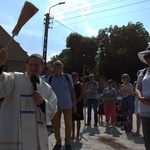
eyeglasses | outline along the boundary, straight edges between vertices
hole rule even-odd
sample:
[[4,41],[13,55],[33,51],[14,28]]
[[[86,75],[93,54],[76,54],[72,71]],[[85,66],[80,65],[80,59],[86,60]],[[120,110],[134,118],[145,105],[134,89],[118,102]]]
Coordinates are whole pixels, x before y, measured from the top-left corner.
[[124,79],[129,78],[125,76],[123,77],[121,78]]
[[57,63],[59,64],[55,64],[55,66],[61,66],[63,64]]
[[150,54],[146,55],[145,54],[144,59],[150,58]]

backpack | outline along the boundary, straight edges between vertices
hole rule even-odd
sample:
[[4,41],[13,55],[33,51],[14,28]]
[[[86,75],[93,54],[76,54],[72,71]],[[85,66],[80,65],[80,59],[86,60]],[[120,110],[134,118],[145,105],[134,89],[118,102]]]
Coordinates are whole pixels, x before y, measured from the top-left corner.
[[[96,88],[96,81],[94,81],[94,85]],[[89,84],[89,82],[87,82],[87,87]]]
[[143,79],[145,75],[148,68],[144,68],[143,71]]
[[[64,75],[68,83],[69,85],[70,83],[69,79],[68,74],[64,73]],[[49,84],[51,84],[52,78],[54,76],[50,76],[49,79]]]

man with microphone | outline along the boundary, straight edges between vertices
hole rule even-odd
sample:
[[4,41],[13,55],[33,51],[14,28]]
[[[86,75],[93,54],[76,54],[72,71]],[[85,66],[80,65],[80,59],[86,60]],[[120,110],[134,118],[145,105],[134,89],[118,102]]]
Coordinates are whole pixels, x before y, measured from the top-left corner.
[[7,73],[3,71],[3,65],[7,58],[8,53],[7,50],[0,50],[0,98],[3,98],[0,109],[0,149],[19,150],[49,150],[48,142],[48,138],[46,125],[53,117],[57,110],[57,100],[56,96],[51,87],[40,78],[39,78],[42,71],[44,67],[44,62],[43,57],[37,54],[33,54],[28,57],[26,65],[26,73],[15,72]]

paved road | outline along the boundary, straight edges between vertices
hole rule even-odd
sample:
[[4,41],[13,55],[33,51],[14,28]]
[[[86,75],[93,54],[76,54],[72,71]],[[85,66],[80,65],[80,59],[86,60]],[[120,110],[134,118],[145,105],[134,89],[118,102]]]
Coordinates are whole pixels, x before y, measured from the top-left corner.
[[[112,129],[101,126],[95,127],[93,125],[89,126],[84,126],[84,121],[82,122],[81,131],[80,137],[79,140],[72,140],[72,146],[73,150],[145,150],[144,143],[142,136],[132,136],[132,135],[135,130],[135,115],[133,115],[134,120],[133,123],[133,132],[129,133],[124,133],[126,132],[122,131],[120,126],[115,128],[116,129]],[[49,140],[50,150],[52,149],[55,144],[55,141],[54,134],[49,131]],[[61,132],[62,138],[64,142],[64,123],[62,118],[61,124],[62,123]],[[62,150],[64,150],[64,143],[63,141],[63,146]]]

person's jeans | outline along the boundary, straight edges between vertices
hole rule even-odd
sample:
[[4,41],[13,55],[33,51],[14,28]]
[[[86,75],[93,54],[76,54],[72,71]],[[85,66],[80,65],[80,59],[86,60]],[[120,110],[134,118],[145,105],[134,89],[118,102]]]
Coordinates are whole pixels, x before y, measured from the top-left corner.
[[87,123],[90,124],[91,122],[91,115],[92,107],[93,105],[94,115],[94,124],[97,124],[98,120],[98,115],[97,111],[98,105],[98,100],[96,99],[87,99],[87,106],[88,114]]
[[65,130],[65,144],[70,144],[71,140],[72,123],[72,109],[67,109],[65,110],[58,110],[55,115],[53,119],[52,120],[52,125],[54,129],[54,133],[56,141],[56,144],[61,145],[61,137],[60,133],[61,123],[61,118],[62,112],[64,116]]

